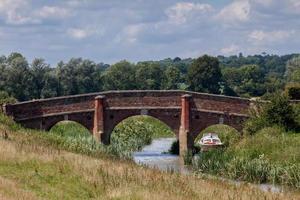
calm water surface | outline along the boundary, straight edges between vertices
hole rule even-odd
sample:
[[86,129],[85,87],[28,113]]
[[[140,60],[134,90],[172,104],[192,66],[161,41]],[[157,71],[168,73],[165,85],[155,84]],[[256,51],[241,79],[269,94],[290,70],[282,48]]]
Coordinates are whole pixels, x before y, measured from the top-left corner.
[[168,153],[168,151],[170,148],[173,142],[176,141],[176,138],[161,138],[159,139],[154,139],[150,145],[146,146],[139,152],[135,152],[133,155],[134,161],[138,164],[142,164],[150,167],[159,169],[163,171],[173,171],[183,173],[185,174],[188,173],[188,169],[184,165],[183,161],[179,156]]

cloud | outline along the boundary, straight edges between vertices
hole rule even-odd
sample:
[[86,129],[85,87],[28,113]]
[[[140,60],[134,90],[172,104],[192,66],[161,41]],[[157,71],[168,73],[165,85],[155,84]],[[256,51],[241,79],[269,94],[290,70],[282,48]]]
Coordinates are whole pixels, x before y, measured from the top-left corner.
[[105,32],[104,29],[95,27],[87,27],[83,28],[69,28],[67,31],[67,35],[74,39],[84,39],[92,36],[99,35],[97,36],[102,36],[104,33]]
[[230,55],[238,53],[239,49],[240,50],[239,46],[238,46],[234,44],[229,45],[231,46],[225,47],[220,50],[221,52],[222,53],[226,55]]
[[237,0],[239,1],[235,1],[222,9],[216,16],[216,18],[222,21],[230,23],[243,22],[249,20],[251,8],[251,6],[248,0]]
[[75,28],[71,28],[67,30],[67,34],[73,38],[76,39],[83,39],[88,37],[92,35],[93,33],[93,31],[91,30],[85,29]]
[[211,5],[207,4],[194,3],[184,2],[179,2],[181,3],[176,3],[176,4],[168,8],[167,8],[165,12],[168,17],[169,21],[176,24],[182,24],[186,22],[187,20],[200,14],[212,12],[213,8]]
[[287,13],[300,14],[300,0],[287,0],[286,11]]
[[45,18],[63,18],[71,16],[71,11],[68,9],[60,7],[54,6],[44,6],[39,9],[40,10],[35,11],[35,15],[38,17]]
[[16,25],[31,23],[39,23],[39,21],[30,17],[24,13],[28,10],[29,6],[29,4],[27,0],[1,0],[0,3],[0,15],[4,15],[6,19],[5,20],[7,24],[11,24]]
[[113,40],[117,43],[123,43],[132,44],[137,42],[138,40],[139,34],[142,33],[147,26],[146,24],[132,24],[123,28],[123,29],[120,34],[117,34],[116,38]]
[[248,36],[249,40],[254,42],[258,44],[272,42],[280,42],[292,36],[296,32],[293,30],[288,31],[284,30],[268,31],[257,30],[253,30]]

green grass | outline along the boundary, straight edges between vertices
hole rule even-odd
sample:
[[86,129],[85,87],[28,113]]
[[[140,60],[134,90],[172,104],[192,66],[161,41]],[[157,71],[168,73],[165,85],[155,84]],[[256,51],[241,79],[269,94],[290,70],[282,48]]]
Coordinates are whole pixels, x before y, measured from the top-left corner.
[[230,144],[225,150],[217,150],[200,154],[198,161],[194,163],[194,166],[197,171],[203,173],[207,173],[219,175],[233,179],[259,183],[267,183],[291,186],[300,190],[300,135],[293,133],[286,133],[282,129],[275,127],[270,127],[263,129],[254,135],[252,136],[245,136],[235,144]]

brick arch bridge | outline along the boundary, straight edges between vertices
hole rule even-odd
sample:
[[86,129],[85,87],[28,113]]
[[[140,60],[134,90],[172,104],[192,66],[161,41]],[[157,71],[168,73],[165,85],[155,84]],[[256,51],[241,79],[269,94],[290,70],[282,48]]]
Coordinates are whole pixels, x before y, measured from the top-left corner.
[[201,131],[207,127],[214,124],[226,124],[240,131],[242,130],[243,122],[247,117],[247,112],[251,102],[249,99],[184,91],[150,91],[146,91],[111,91],[78,95],[60,97],[36,100],[5,105],[4,110],[7,115],[12,116],[15,121],[28,128],[48,130],[58,122],[66,120],[71,120],[81,124],[91,131],[96,139],[106,144],[110,144],[110,135],[115,126],[123,120],[131,116],[140,115],[148,115],[160,120],[169,126],[180,140],[180,154],[193,147],[194,140]]

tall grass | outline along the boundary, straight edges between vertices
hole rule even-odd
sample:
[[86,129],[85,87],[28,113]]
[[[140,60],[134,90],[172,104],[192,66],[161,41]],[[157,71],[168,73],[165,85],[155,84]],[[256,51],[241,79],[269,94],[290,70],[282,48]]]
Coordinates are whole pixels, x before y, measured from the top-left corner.
[[199,172],[204,173],[216,174],[233,179],[253,182],[258,183],[267,183],[285,185],[300,189],[300,135],[289,133],[285,133],[282,129],[274,127],[275,128],[267,128],[263,129],[253,136],[247,136],[245,137],[235,145],[232,145],[223,150],[218,150],[202,153],[194,164],[195,169]]

